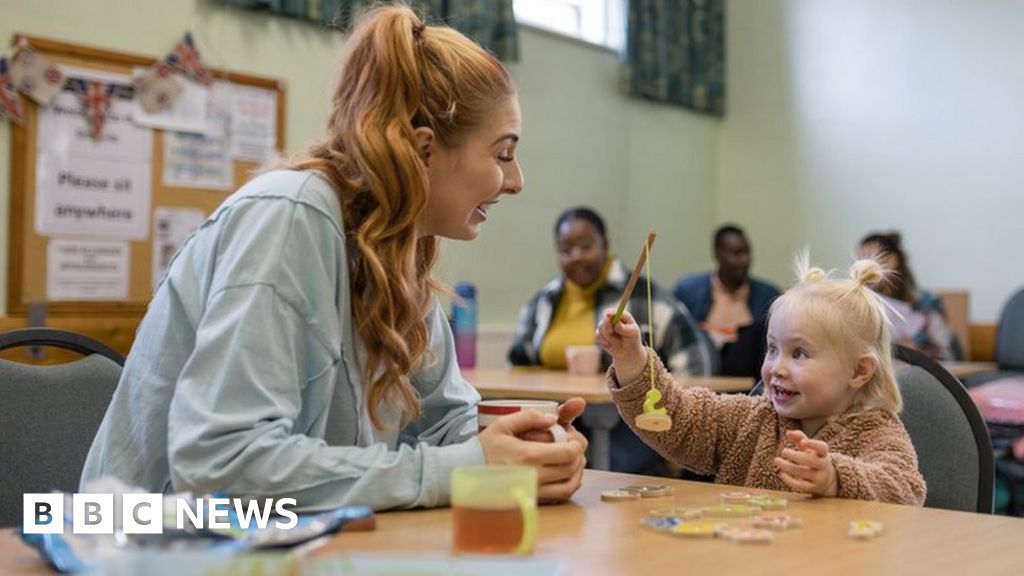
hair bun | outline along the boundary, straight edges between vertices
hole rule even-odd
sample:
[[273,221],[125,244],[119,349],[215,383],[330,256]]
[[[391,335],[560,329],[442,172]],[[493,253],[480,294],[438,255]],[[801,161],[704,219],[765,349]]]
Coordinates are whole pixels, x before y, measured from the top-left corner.
[[854,262],[850,269],[850,277],[858,284],[862,286],[866,285],[870,286],[880,283],[885,277],[885,270],[879,262],[873,259],[862,259]]

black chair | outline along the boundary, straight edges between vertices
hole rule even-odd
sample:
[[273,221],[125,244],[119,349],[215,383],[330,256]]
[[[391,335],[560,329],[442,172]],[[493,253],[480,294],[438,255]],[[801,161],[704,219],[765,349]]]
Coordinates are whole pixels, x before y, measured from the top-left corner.
[[976,406],[962,384],[938,363],[920,352],[897,344],[894,348],[894,358],[906,365],[897,368],[897,379],[904,404],[901,418],[910,435],[918,455],[919,469],[929,487],[925,506],[991,514],[993,510],[994,472],[993,450],[987,427]]
[[[897,379],[904,405],[900,417],[910,436],[918,457],[918,467],[927,484],[926,507],[986,513],[993,513],[994,471],[993,449],[986,425],[963,385],[942,366],[922,353],[900,345],[894,345],[894,358],[907,365],[897,368]],[[763,393],[763,382],[759,381],[751,391],[751,396]]]
[[964,386],[973,387],[991,381],[1007,377],[1024,376],[1024,287],[1013,295],[1002,308],[998,324],[995,343],[995,358],[998,370],[976,374],[964,378]]
[[22,523],[23,493],[42,493],[56,490],[66,492],[77,492],[82,466],[120,377],[125,358],[103,344],[85,336],[53,328],[29,328],[0,333],[0,350],[28,346],[50,346],[77,352],[85,356],[70,363],[51,365],[32,365],[0,359],[0,416],[4,437],[0,445],[0,528]]

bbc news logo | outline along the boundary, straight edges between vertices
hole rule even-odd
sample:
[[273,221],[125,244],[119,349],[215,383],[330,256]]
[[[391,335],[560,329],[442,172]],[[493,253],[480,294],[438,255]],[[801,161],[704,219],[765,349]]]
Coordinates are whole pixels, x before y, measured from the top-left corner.
[[[293,528],[298,524],[298,516],[293,510],[297,500],[291,498],[252,500],[210,497],[193,499],[175,498],[175,528],[185,530],[186,523],[197,529],[229,529],[235,527],[248,529],[253,525],[260,529],[271,527],[285,530]],[[120,494],[121,508],[121,531],[126,534],[161,534],[164,526],[165,501],[163,493]],[[92,493],[77,493],[72,495],[72,534],[114,534],[115,518],[114,494]],[[26,493],[23,497],[23,525],[25,534],[61,534],[65,533],[64,495],[59,493]],[[232,510],[237,521],[236,527],[229,520]]]

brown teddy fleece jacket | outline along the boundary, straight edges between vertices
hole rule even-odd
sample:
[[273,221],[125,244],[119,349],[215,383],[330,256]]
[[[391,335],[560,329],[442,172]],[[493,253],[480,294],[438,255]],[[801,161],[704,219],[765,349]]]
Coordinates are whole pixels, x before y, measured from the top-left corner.
[[[672,420],[672,428],[664,432],[649,432],[635,428],[634,419],[641,413],[645,394],[650,387],[650,370],[645,370],[637,380],[620,387],[613,365],[607,373],[607,383],[621,416],[640,438],[672,462],[703,474],[715,474],[717,483],[772,490],[791,491],[782,481],[773,460],[785,446],[793,447],[785,438],[785,431],[800,428],[800,422],[779,416],[767,396],[721,395],[704,388],[687,388],[677,384],[655,355],[657,386],[663,394],[662,403]],[[900,420],[888,411],[876,409],[858,412],[848,412],[829,419],[812,437],[828,443],[831,459],[837,471],[838,497],[922,506],[925,500],[926,485],[918,470],[916,453],[906,430]]]

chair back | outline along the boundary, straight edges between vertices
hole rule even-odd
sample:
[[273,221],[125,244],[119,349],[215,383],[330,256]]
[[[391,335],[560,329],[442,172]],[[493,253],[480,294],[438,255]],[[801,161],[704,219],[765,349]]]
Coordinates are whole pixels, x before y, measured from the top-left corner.
[[719,359],[717,351],[714,346],[709,337],[684,304],[677,302],[677,308],[681,314],[697,341],[695,345],[700,358],[700,365],[699,370],[692,370],[689,375],[704,377],[708,377],[718,373],[719,369],[718,363]]
[[22,523],[23,494],[54,491],[73,492],[77,490],[84,461],[118,382],[124,361],[123,357],[103,344],[84,336],[56,329],[34,328],[11,331],[0,335],[0,350],[21,346],[54,346],[82,353],[85,357],[65,364],[49,365],[32,365],[0,359],[0,419],[5,437],[0,444],[0,528]]
[[995,356],[1000,370],[1007,371],[1024,371],[1024,287],[1016,292],[1004,306],[1001,312],[997,330]]
[[[897,344],[894,348],[894,357],[907,365],[897,369],[897,379],[904,405],[900,418],[908,432],[918,457],[918,467],[927,484],[926,507],[986,513],[993,513],[994,469],[993,451],[987,428],[976,407],[963,385],[938,363],[919,352]],[[759,381],[751,391],[751,395],[763,394],[764,382]]]
[[918,456],[919,469],[927,484],[928,491],[925,507],[987,513],[993,513],[994,465],[992,447],[987,428],[971,398],[961,383],[939,364],[918,351],[897,344],[894,348],[895,359],[906,364],[897,368],[897,379],[904,405],[900,417],[910,436]]

